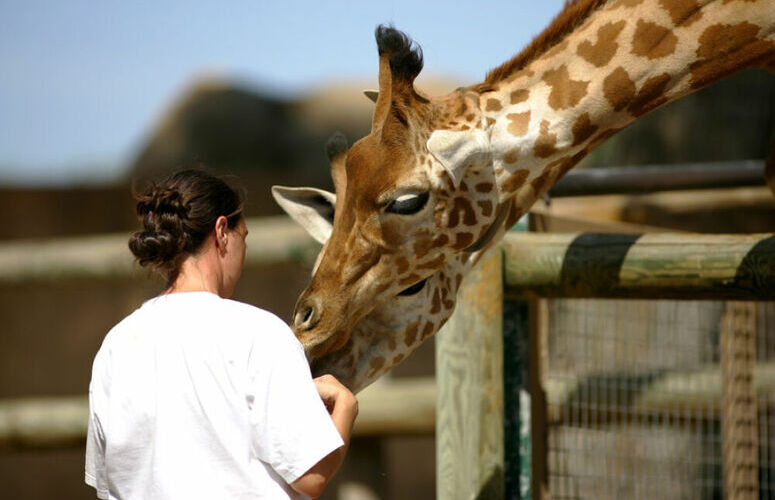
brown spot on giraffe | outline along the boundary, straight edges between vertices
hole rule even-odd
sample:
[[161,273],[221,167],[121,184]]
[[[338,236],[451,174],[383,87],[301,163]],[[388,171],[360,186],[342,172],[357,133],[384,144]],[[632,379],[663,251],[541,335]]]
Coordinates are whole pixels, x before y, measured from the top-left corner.
[[399,280],[399,285],[405,287],[416,284],[416,283],[420,281],[420,276],[416,274],[412,273],[406,277]]
[[463,275],[461,274],[457,274],[455,279],[456,281],[456,289],[459,289],[463,278]]
[[655,23],[638,20],[635,32],[632,41],[632,53],[639,56],[646,57],[651,60],[665,57],[674,53],[678,39],[669,29]]
[[388,342],[388,346],[389,350],[393,351],[395,350],[397,346],[396,341],[394,337],[390,336],[387,340]]
[[386,361],[384,357],[379,356],[372,358],[369,363],[369,365],[371,368],[371,374],[373,374],[380,370],[384,365]]
[[567,160],[567,157],[563,157],[548,164],[544,169],[541,174],[531,181],[531,184],[537,196],[541,194],[551,186],[557,174],[557,167]]
[[576,146],[584,142],[596,132],[599,128],[598,126],[591,123],[589,113],[583,113],[574,123],[572,129],[574,140],[571,146]]
[[398,274],[402,274],[407,271],[409,267],[409,263],[408,259],[404,256],[399,256],[396,261],[396,270]]
[[525,89],[520,89],[510,92],[510,104],[514,105],[527,100],[530,94],[529,90]]
[[586,94],[589,81],[575,80],[571,79],[566,65],[559,66],[561,67],[546,71],[543,75],[543,80],[552,88],[548,98],[548,102],[551,107],[556,110],[564,109],[576,106]]
[[471,226],[476,224],[476,216],[470,201],[466,198],[458,196],[454,199],[452,211],[450,212],[447,227],[453,228],[459,225],[460,221],[460,215],[462,212],[462,222],[466,225]]
[[477,205],[480,207],[483,216],[488,217],[492,214],[493,207],[492,203],[488,200],[485,200],[481,201],[477,201]]
[[663,104],[668,100],[664,93],[667,86],[671,78],[667,72],[662,74],[655,76],[647,80],[630,103],[628,107],[628,111],[635,116],[640,116],[658,107]]
[[554,182],[558,182],[560,178],[561,178],[571,169],[582,159],[588,154],[588,150],[581,150],[569,158],[564,160],[559,166],[558,170],[558,174]]
[[434,291],[432,299],[431,306],[430,314],[437,314],[441,309],[441,300],[440,291],[437,287]]
[[516,206],[516,200],[512,200],[511,206],[510,206],[508,215],[504,224],[504,227],[507,229],[511,228],[515,224],[516,224],[523,214],[524,212]]
[[510,176],[503,184],[503,191],[506,193],[511,193],[523,186],[530,173],[528,169],[521,169]]
[[446,246],[449,241],[449,237],[445,234],[442,234],[433,239],[433,247],[436,248]]
[[486,103],[485,111],[498,111],[502,109],[502,105],[500,100],[493,98],[489,98]]
[[474,240],[474,234],[467,232],[456,233],[456,238],[454,243],[452,246],[453,249],[458,250],[464,249],[472,244]]
[[486,119],[487,124],[490,126],[494,125],[496,121],[494,118],[488,117]]
[[392,361],[392,365],[394,366],[398,364],[403,360],[405,356],[402,354],[398,354],[400,355],[395,356]]
[[442,294],[441,295],[442,302],[444,309],[452,309],[456,303],[452,300],[448,300],[449,292],[448,288],[446,288],[450,285],[448,283],[447,286],[441,289]]
[[702,18],[702,14],[701,7],[696,0],[659,0],[660,5],[667,11],[675,26],[682,26],[687,27]]
[[519,147],[516,147],[509,149],[503,158],[505,163],[509,164],[513,164],[517,162],[519,157],[520,149]]
[[420,328],[420,321],[414,321],[416,322],[410,323],[406,326],[406,330],[404,334],[404,344],[408,345],[408,346],[412,345],[417,338],[417,332]]
[[424,327],[421,336],[422,340],[426,338],[432,334],[434,329],[434,325],[432,322],[428,322]]
[[699,38],[700,45],[697,50],[698,60],[690,66],[692,88],[699,88],[730,75],[746,67],[765,63],[772,58],[772,52],[775,48],[775,42],[757,38],[759,27],[746,21],[733,25],[723,25],[719,24],[708,26]]
[[536,140],[534,146],[534,153],[537,158],[547,158],[556,152],[556,142],[557,138],[556,134],[550,133],[548,129],[550,123],[546,120],[542,120],[540,127],[540,135]]
[[477,183],[474,187],[475,191],[479,193],[487,193],[491,192],[494,187],[494,184],[489,182],[485,182],[481,183]]
[[614,9],[622,7],[626,8],[630,7],[634,7],[642,3],[644,1],[642,0],[618,0],[611,5],[611,9]]
[[511,113],[506,116],[510,122],[507,128],[509,133],[515,136],[524,136],[527,132],[530,120],[531,111],[527,111],[520,113]]
[[635,95],[636,89],[634,82],[630,78],[625,69],[621,67],[617,67],[603,80],[603,92],[606,99],[616,111],[620,111],[625,108]]
[[615,54],[618,49],[617,37],[626,24],[624,20],[614,23],[610,22],[600,27],[597,32],[597,41],[594,45],[588,40],[581,42],[577,48],[577,54],[592,64],[597,67],[602,67],[608,64]]
[[470,113],[466,115],[465,118],[466,121],[470,122],[474,120],[475,116],[473,113]]
[[[431,260],[417,266],[417,269],[423,270],[426,269],[436,269],[443,264],[444,260],[444,256],[445,255],[441,254]],[[415,281],[415,282],[419,280],[419,276]]]
[[432,240],[430,236],[426,235],[425,236],[419,237],[414,243],[413,247],[415,258],[420,259],[426,256],[431,249],[434,248]]

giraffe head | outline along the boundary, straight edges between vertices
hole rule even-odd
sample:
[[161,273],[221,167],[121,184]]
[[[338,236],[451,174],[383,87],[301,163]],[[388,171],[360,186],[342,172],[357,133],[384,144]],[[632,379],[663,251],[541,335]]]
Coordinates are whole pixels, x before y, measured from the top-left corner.
[[[454,298],[467,268],[481,254],[481,250],[467,253],[464,257],[452,260],[423,280],[371,308],[351,329],[343,347],[319,356],[310,355],[314,374],[331,373],[355,392],[363,388],[401,362],[448,319],[454,307]],[[304,187],[298,188],[274,186],[272,192],[279,205],[315,239],[323,245],[313,271],[317,270],[328,250],[336,213],[342,209],[341,196],[320,189]],[[327,146],[337,193],[341,193],[344,183],[344,166],[346,155],[346,142],[342,135],[334,135]]]
[[[381,25],[376,31],[379,60],[379,91],[375,106],[370,134],[358,141],[348,151],[336,150],[332,172],[337,192],[332,230],[319,258],[311,283],[297,301],[293,327],[312,361],[327,358],[351,342],[361,342],[352,338],[357,326],[379,305],[397,298],[418,295],[424,310],[433,310],[432,300],[450,312],[454,305],[454,293],[447,291],[445,300],[423,291],[431,277],[454,259],[466,260],[458,254],[474,252],[488,239],[493,224],[505,211],[500,208],[478,94],[470,89],[460,89],[444,97],[431,98],[415,90],[413,82],[422,67],[422,52],[401,32]],[[440,324],[430,327],[434,333]],[[385,359],[386,368],[393,366]]]

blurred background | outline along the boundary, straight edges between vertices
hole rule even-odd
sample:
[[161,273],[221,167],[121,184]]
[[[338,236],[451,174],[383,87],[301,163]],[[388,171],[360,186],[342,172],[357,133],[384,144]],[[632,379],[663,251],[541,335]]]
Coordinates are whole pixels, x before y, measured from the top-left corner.
[[[47,242],[59,238],[132,231],[136,226],[131,186],[181,167],[204,164],[221,173],[235,175],[248,191],[248,217],[280,214],[268,191],[272,184],[332,187],[323,145],[333,131],[343,131],[352,142],[369,132],[372,104],[360,92],[376,86],[378,60],[372,32],[379,23],[392,23],[422,45],[426,65],[416,85],[431,94],[444,94],[458,86],[473,84],[525,46],[561,9],[564,0],[467,2],[459,6],[437,1],[227,2],[72,2],[3,0],[0,4],[0,68],[0,244]],[[0,286],[0,399],[81,395],[87,391],[92,359],[107,329],[162,288],[152,276],[136,275],[130,278],[5,281]],[[601,147],[579,168],[662,163],[762,159],[770,152],[775,126],[775,78],[752,70],[651,114]],[[430,435],[365,436],[356,440],[345,470],[325,498],[434,498],[434,437]],[[601,215],[590,207],[588,215],[677,229],[738,232],[773,230],[773,203],[758,191],[740,195],[736,210],[701,203],[677,209],[654,199],[634,198]],[[0,481],[6,498],[94,498],[93,490],[83,485],[83,449],[77,445],[59,449],[22,449],[6,442],[0,451]],[[289,321],[295,297],[306,284],[309,267],[288,264],[246,273],[235,298],[263,307]],[[396,370],[394,377],[433,376],[433,345],[430,341]]]

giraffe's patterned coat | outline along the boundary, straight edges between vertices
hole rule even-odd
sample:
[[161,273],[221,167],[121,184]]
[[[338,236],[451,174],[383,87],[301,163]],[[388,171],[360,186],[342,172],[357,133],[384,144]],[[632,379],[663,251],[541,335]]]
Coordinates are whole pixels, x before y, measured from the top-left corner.
[[[329,371],[358,391],[402,360],[451,316],[460,282],[471,267],[530,206],[590,151],[637,118],[659,106],[748,67],[775,67],[775,1],[765,0],[575,0],[522,53],[490,73],[483,82],[442,97],[429,97],[414,89],[413,81],[422,66],[407,53],[412,45],[397,43],[396,33],[377,35],[380,52],[380,85],[371,134],[352,145],[337,186],[336,211],[331,235],[325,246],[311,284],[299,299],[295,329],[317,372]],[[392,208],[408,199],[416,205],[403,213]]]

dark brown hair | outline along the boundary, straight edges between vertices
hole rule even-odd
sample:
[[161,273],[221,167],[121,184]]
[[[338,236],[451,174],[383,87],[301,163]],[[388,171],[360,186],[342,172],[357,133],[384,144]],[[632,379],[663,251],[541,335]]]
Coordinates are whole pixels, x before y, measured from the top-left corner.
[[230,228],[235,227],[242,216],[243,194],[230,187],[225,181],[201,169],[189,169],[176,172],[160,182],[151,183],[142,193],[135,193],[137,215],[142,224],[142,230],[134,233],[129,240],[129,248],[142,266],[149,265],[162,274],[170,286],[177,278],[183,258],[197,251],[213,229],[218,216],[226,216]]

